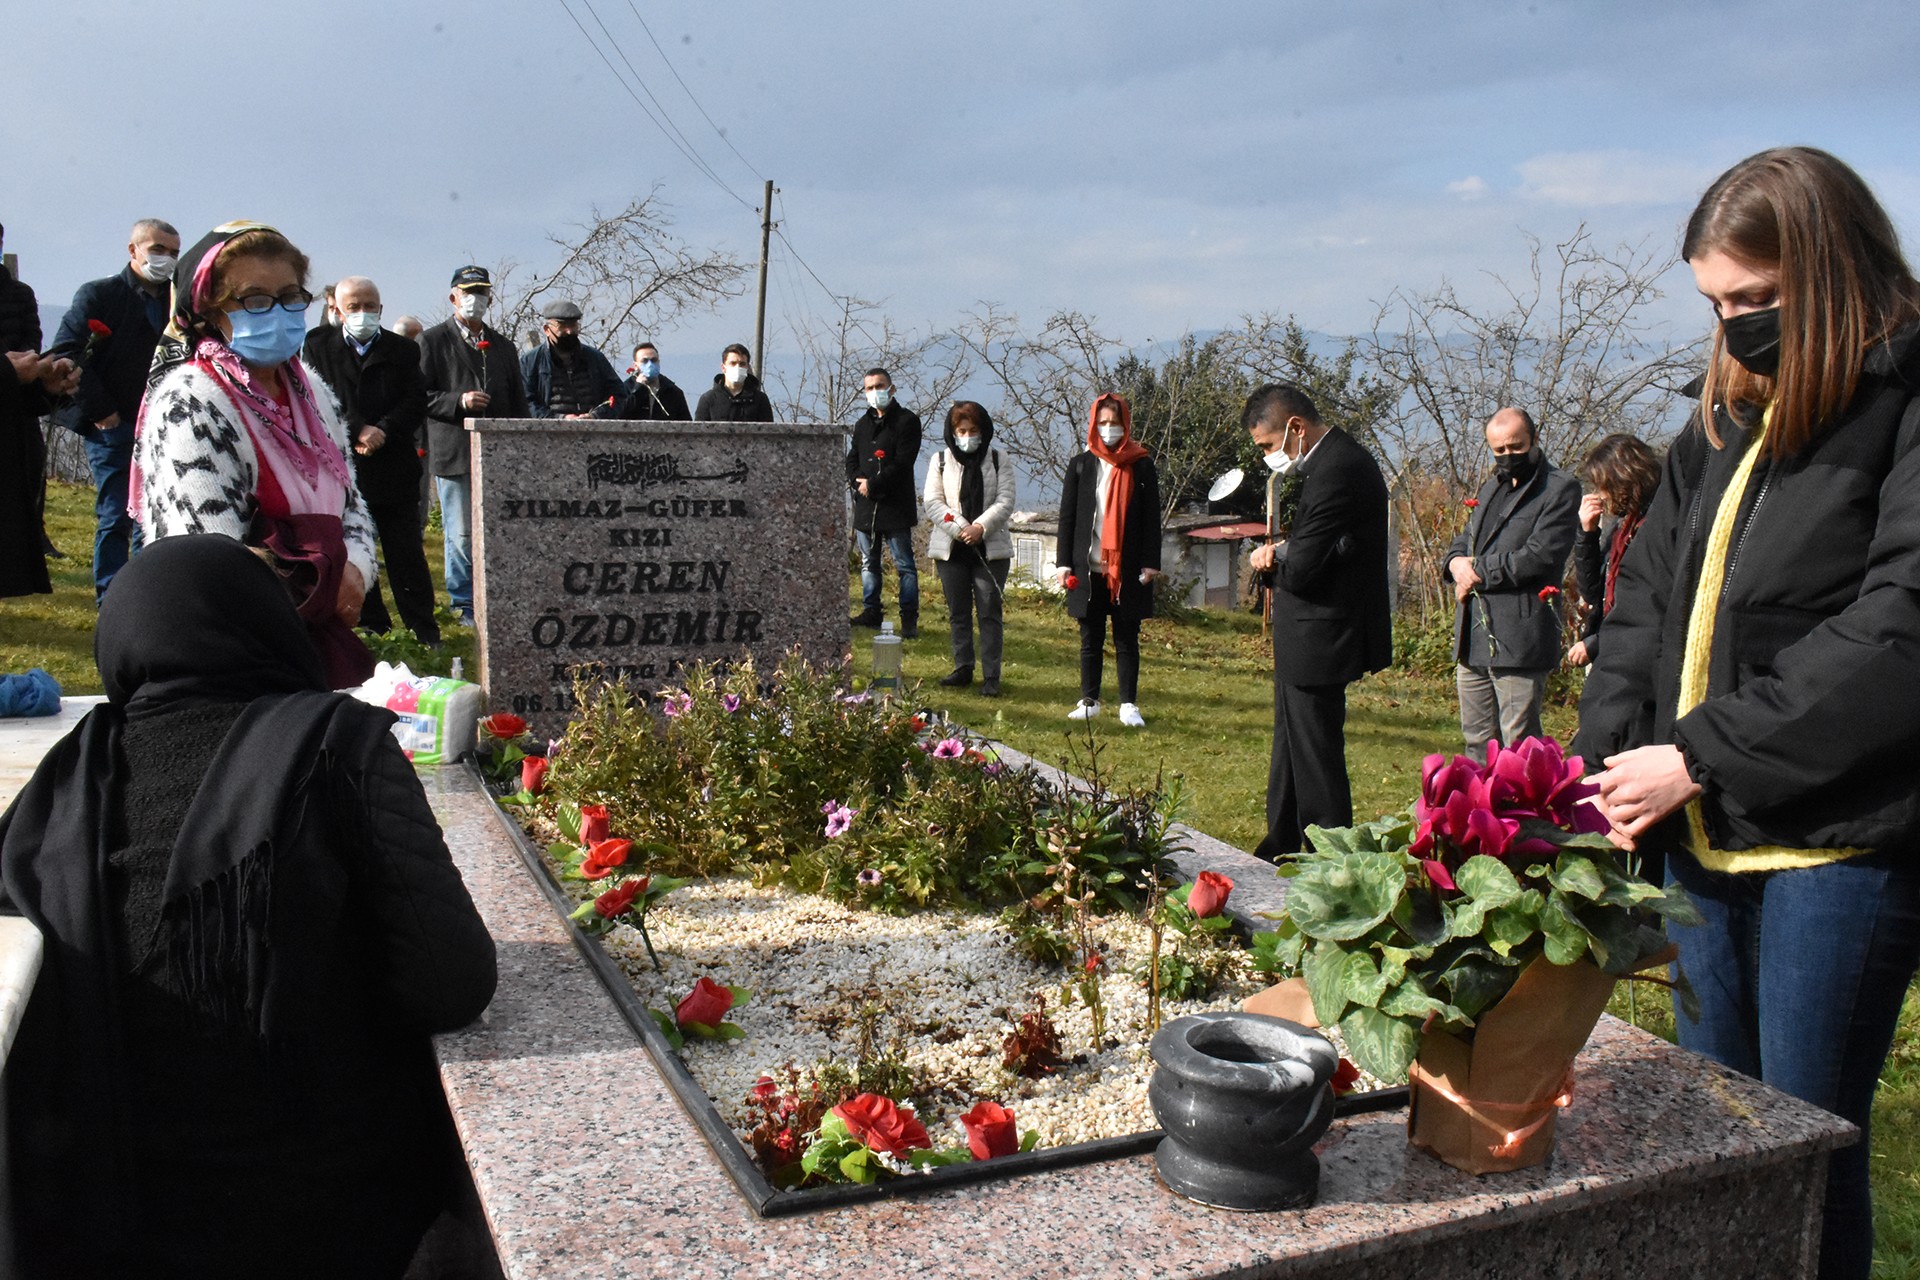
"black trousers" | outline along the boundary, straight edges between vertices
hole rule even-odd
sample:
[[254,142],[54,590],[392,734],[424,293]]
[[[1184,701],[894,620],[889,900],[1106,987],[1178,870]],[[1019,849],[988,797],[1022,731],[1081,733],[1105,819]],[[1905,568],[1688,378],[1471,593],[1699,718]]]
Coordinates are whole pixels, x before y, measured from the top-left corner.
[[1274,723],[1266,813],[1269,830],[1255,854],[1275,863],[1304,850],[1306,826],[1340,827],[1352,825],[1353,808],[1344,750],[1345,684],[1304,687],[1275,682]]
[[[411,496],[393,502],[368,502],[368,510],[378,537],[385,577],[392,588],[395,605],[405,625],[422,643],[439,643],[441,636],[434,615],[435,604],[431,575],[424,553],[418,505]],[[368,590],[359,625],[382,634],[393,626],[378,580]]]
[[1121,703],[1138,703],[1138,691],[1140,618],[1122,616],[1114,612],[1104,575],[1097,569],[1090,572],[1090,593],[1086,615],[1079,620],[1080,636],[1081,697],[1086,700],[1099,700],[1102,679],[1103,655],[1107,621],[1110,617]]
[[985,679],[999,679],[1001,672],[1003,641],[1003,590],[1011,563],[1009,559],[984,560],[980,554],[956,540],[948,559],[934,561],[949,611],[952,658],[955,667],[973,667],[976,662],[973,621],[976,612],[979,622],[978,658]]

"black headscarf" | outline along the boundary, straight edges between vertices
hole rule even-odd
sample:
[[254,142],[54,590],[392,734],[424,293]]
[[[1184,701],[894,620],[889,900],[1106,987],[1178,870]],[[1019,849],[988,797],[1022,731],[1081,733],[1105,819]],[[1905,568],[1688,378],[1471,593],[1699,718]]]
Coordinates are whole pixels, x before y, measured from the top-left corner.
[[[964,401],[956,404],[946,417],[944,440],[950,455],[962,468],[960,491],[961,515],[968,524],[974,523],[986,506],[983,471],[984,463],[990,455],[994,430],[992,419],[987,410],[976,402]],[[978,416],[981,441],[979,448],[969,454],[958,449],[954,424],[956,412],[964,405],[971,407]]]
[[160,942],[172,989],[208,1018],[272,1044],[277,1038],[269,912],[273,853],[297,834],[317,764],[327,749],[361,750],[393,717],[327,691],[318,656],[275,573],[241,543],[218,534],[160,539],[128,562],[103,600],[94,651],[108,699],[53,748],[0,821],[0,912],[25,916],[41,930],[47,950],[39,984],[51,987],[58,1045],[35,1047],[43,1067],[58,1066],[58,1090],[111,1167],[122,1160],[114,1135],[124,1131],[126,1083],[116,988],[133,961],[119,953],[108,885],[108,853],[121,802],[122,736],[127,720],[191,702],[245,702],[245,708],[210,762],[171,851],[161,907]]

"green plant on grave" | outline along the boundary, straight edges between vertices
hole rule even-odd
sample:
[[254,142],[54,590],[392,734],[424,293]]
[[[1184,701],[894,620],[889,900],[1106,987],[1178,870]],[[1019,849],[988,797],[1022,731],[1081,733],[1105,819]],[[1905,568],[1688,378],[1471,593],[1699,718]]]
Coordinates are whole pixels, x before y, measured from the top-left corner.
[[1404,1081],[1428,1023],[1464,1037],[1536,958],[1561,966],[1587,960],[1615,977],[1634,973],[1665,947],[1661,920],[1695,924],[1700,918],[1684,892],[1648,884],[1623,868],[1589,799],[1596,788],[1583,782],[1580,758],[1567,759],[1552,739],[1527,739],[1510,751],[1492,743],[1485,767],[1463,757],[1429,756],[1422,769],[1422,795],[1410,810],[1351,828],[1308,830],[1311,847],[1282,871],[1290,878],[1285,911],[1266,953],[1281,970],[1303,975],[1320,1024],[1337,1026],[1356,1066],[1388,1084]]
[[1023,901],[1007,908],[999,916],[998,923],[1007,934],[1014,951],[1036,964],[1058,966],[1066,964],[1073,955],[1073,941],[1053,920]]
[[[1132,972],[1151,992],[1149,1023],[1157,1030],[1159,999],[1200,999],[1208,996],[1232,970],[1237,949],[1228,944],[1234,922],[1223,912],[1233,887],[1232,879],[1208,869],[1193,883],[1156,896],[1143,915],[1153,941],[1147,961]],[[1171,948],[1164,947],[1164,937],[1170,933],[1176,940]]]

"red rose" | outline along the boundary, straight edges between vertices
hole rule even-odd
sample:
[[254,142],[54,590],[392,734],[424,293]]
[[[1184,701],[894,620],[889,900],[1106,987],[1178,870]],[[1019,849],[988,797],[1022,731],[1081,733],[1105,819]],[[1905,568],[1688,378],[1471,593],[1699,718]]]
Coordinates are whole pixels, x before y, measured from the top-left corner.
[[592,843],[580,869],[582,876],[588,879],[598,879],[610,874],[616,868],[624,865],[629,855],[632,841],[627,839],[608,839]]
[[111,328],[99,319],[88,319],[87,326],[91,334],[99,338],[111,337],[112,332]]
[[866,1093],[833,1108],[832,1113],[844,1123],[854,1138],[875,1151],[903,1159],[914,1149],[930,1149],[932,1144],[924,1127],[913,1112],[880,1095]]
[[1560,589],[1555,586],[1549,585],[1540,589],[1538,596],[1543,601],[1549,601],[1561,594]]
[[1189,894],[1188,905],[1196,917],[1205,918],[1218,915],[1224,907],[1235,883],[1228,877],[1214,871],[1201,871]]
[[1468,498],[1463,501],[1463,505],[1469,509],[1477,508],[1479,504],[1477,498]]
[[482,727],[489,736],[504,741],[510,741],[519,737],[527,731],[527,721],[519,716],[504,712],[498,712],[486,717],[480,722]]
[[703,976],[688,995],[678,1004],[675,1014],[677,1024],[681,1026],[696,1023],[716,1028],[724,1019],[734,1002],[734,996],[729,988]]
[[594,902],[595,911],[602,917],[609,920],[615,919],[630,908],[635,898],[644,892],[651,877],[630,878],[618,886],[597,896]]
[[1357,1068],[1345,1058],[1341,1056],[1331,1081],[1333,1092],[1337,1095],[1349,1093],[1357,1086],[1360,1074]]
[[522,761],[521,781],[523,790],[533,795],[540,795],[544,789],[545,778],[549,768],[549,762],[545,757],[535,756],[527,756]]
[[581,841],[590,847],[594,843],[606,840],[609,835],[609,819],[608,810],[605,805],[581,805],[580,809],[581,827]]
[[990,1100],[982,1100],[960,1119],[967,1136],[969,1148],[977,1161],[1018,1153],[1020,1143],[1013,1112]]

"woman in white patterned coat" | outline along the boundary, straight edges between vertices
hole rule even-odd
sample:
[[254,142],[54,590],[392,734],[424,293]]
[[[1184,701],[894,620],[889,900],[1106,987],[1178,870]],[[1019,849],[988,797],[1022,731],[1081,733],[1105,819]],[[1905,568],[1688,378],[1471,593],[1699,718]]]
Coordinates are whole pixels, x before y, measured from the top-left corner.
[[931,458],[923,492],[923,509],[931,524],[927,553],[935,563],[949,610],[953,671],[938,682],[945,687],[964,687],[972,683],[976,657],[972,618],[977,611],[979,622],[979,658],[983,679],[980,691],[986,698],[999,696],[1003,638],[1003,591],[1013,553],[1008,526],[1016,500],[1013,464],[992,446],[993,424],[988,412],[976,402],[959,401],[948,411],[945,427],[945,449]]
[[148,541],[196,532],[226,534],[254,548],[280,575],[322,655],[333,688],[351,687],[371,675],[372,657],[351,630],[375,572],[374,529],[354,479],[348,434],[331,393],[298,359],[306,329],[308,259],[277,230],[257,223],[229,223],[208,234],[182,258],[174,279],[171,323],[158,351],[137,428],[130,506]]

